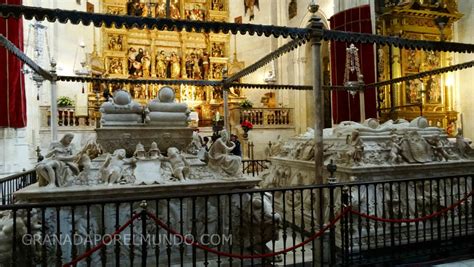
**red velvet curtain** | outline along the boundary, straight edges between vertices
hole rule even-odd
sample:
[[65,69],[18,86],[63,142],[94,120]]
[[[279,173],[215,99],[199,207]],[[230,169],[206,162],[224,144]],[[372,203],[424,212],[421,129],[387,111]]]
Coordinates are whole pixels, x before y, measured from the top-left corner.
[[[26,100],[24,84],[24,78],[21,72],[22,64],[15,56],[7,51],[4,47],[0,47],[0,127],[5,127],[20,128],[25,127],[27,122],[26,117]],[[0,18],[0,33],[12,42],[16,46],[23,50],[23,27],[21,19],[8,19]],[[22,0],[0,0],[0,3],[5,4],[13,4],[20,5],[22,4]]]
[[[330,18],[330,25],[331,29],[335,30],[351,32],[372,33],[370,9],[369,5],[362,6],[346,10],[336,14]],[[356,121],[360,121],[360,106],[359,93],[354,96],[345,91],[333,91],[332,98],[333,122],[337,123],[348,120]],[[340,42],[331,42],[331,80],[333,85],[344,85],[344,79],[346,52],[346,48],[351,44]],[[359,56],[361,72],[364,76],[364,81],[366,84],[375,82],[375,76],[374,53],[372,44],[355,44],[359,51]],[[365,110],[366,118],[375,118],[377,114],[376,105],[376,94],[375,89],[369,89],[365,91]]]

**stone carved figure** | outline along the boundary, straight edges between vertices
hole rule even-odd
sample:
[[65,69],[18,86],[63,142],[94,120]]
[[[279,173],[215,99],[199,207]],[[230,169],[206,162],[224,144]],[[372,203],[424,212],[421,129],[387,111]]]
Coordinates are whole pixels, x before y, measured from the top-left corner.
[[[41,233],[42,227],[37,213],[34,208],[33,210],[26,212],[26,210],[20,210],[16,212],[16,216],[14,217],[12,211],[0,211],[0,266],[11,266],[12,260],[12,248],[15,244],[17,251],[17,256],[16,263],[22,266],[27,266],[26,261],[22,263],[21,252],[19,251],[25,251],[29,250],[32,254],[31,257],[39,256],[41,252],[41,244],[40,240],[42,240]],[[13,242],[13,237],[17,238]]]
[[149,152],[148,152],[150,160],[151,159],[158,159],[160,157],[161,153],[158,147],[156,142],[152,142]]
[[432,139],[427,142],[431,145],[431,147],[433,152],[433,156],[436,161],[442,161],[443,159],[447,161],[450,157],[447,152],[446,152],[443,144],[440,139],[440,135],[436,135],[432,137]]
[[265,153],[267,157],[271,157],[279,155],[282,149],[283,143],[279,134],[275,142],[270,142],[268,146],[266,147],[265,152]]
[[132,168],[132,170],[135,166],[136,160],[135,158],[127,159],[126,157],[126,153],[125,149],[116,149],[112,155],[108,154],[106,159],[104,163],[100,169],[101,178],[103,182],[109,184],[107,185],[112,185],[118,182],[124,178],[131,178],[133,174],[133,169],[132,172],[128,172],[128,168]]
[[162,159],[170,162],[171,164],[173,177],[180,181],[183,181],[189,178],[190,170],[190,165],[184,156],[180,154],[179,150],[178,149],[174,147],[170,147],[167,151],[167,157],[162,157]]
[[467,158],[472,150],[469,142],[463,137],[463,133],[462,129],[458,129],[458,133],[456,135],[456,148],[460,156],[464,158]]
[[220,132],[220,137],[215,141],[211,147],[208,155],[209,157],[209,162],[208,164],[210,168],[218,171],[222,171],[230,176],[239,177],[241,176],[241,157],[228,154],[237,146],[232,141],[230,145],[228,145],[230,141],[229,136],[226,130]]
[[403,158],[405,159],[410,163],[418,162],[421,163],[428,162],[432,161],[432,152],[431,148],[424,138],[416,131],[414,130],[412,131],[407,131],[403,136],[401,145]]
[[187,150],[188,153],[195,155],[197,155],[200,150],[201,150],[202,146],[201,138],[200,137],[197,131],[194,131],[193,133],[192,140]]
[[305,145],[299,157],[300,160],[306,160],[304,161],[312,160],[314,157],[314,150],[315,144],[314,140],[309,140]]
[[[233,228],[235,236],[234,242],[238,243],[252,253],[258,254],[271,252],[271,249],[267,247],[266,243],[273,241],[277,241],[279,238],[279,229],[281,221],[281,215],[273,210],[272,205],[272,196],[267,193],[262,196],[261,194],[254,194],[252,197],[248,194],[244,194],[241,201],[239,197],[234,196],[232,200],[233,205],[237,207],[237,210],[241,210],[241,214],[236,214],[234,218],[237,222],[232,225],[240,225],[240,227],[235,227]],[[242,220],[242,225],[239,221]]]
[[136,149],[133,155],[136,159],[143,160],[147,159],[146,158],[146,152],[144,147],[140,142],[136,145]]
[[37,165],[36,169],[38,176],[38,182],[39,186],[58,187],[64,187],[73,176],[79,174],[79,169],[76,163],[74,163],[76,156],[73,151],[74,147],[72,143],[74,136],[72,133],[68,133],[63,136],[59,142],[53,142],[49,151],[44,160]]
[[391,139],[388,145],[388,146],[390,149],[389,157],[389,161],[392,163],[397,163],[401,162],[402,158],[401,153],[401,148],[399,138],[395,134],[391,136]]
[[353,131],[351,135],[347,137],[350,137],[350,142],[351,148],[348,153],[351,158],[355,164],[360,164],[363,158],[364,149],[364,145],[360,137],[360,135],[358,131]]

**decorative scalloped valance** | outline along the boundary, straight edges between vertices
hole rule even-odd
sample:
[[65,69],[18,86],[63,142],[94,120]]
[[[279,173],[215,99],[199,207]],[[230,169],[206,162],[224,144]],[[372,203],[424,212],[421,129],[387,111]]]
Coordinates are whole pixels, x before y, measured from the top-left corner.
[[[14,5],[0,4],[0,16],[5,18],[12,17],[17,18],[22,16],[26,19],[46,20],[53,22],[67,23],[88,25],[92,24],[97,27],[135,28],[144,29],[143,28],[173,31],[204,32],[243,34],[280,37],[296,39],[308,39],[310,35],[310,30],[306,28],[295,28],[279,26],[248,24],[239,24],[220,22],[210,22],[194,21],[176,20],[164,18],[156,18],[114,15],[108,14],[89,13],[81,11],[66,10]],[[382,45],[390,45],[410,49],[420,49],[432,51],[439,51],[465,53],[474,53],[474,45],[460,43],[427,41],[403,39],[395,37],[327,30],[323,30],[323,40],[353,43],[376,43]]]

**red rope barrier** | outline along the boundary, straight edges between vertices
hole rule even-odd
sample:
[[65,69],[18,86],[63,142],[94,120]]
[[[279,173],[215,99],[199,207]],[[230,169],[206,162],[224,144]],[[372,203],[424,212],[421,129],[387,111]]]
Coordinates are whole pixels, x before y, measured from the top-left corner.
[[234,254],[220,251],[210,248],[183,236],[182,234],[173,229],[169,227],[155,216],[154,214],[147,212],[148,216],[152,219],[161,227],[172,234],[180,238],[193,246],[224,257],[228,257],[240,259],[252,259],[267,258],[275,256],[281,254],[289,252],[303,246],[319,237],[326,231],[330,228],[334,226],[338,221],[350,211],[350,208],[347,207],[327,225],[320,230],[304,241],[294,246],[290,247],[286,249],[275,252],[263,254],[244,255],[238,254]]
[[114,237],[123,231],[135,220],[140,217],[141,213],[136,213],[135,215],[131,217],[128,221],[109,236],[107,236],[97,245],[93,248],[83,254],[70,262],[63,265],[63,267],[75,266],[78,262],[92,255],[92,254],[106,245],[106,243],[111,241],[113,237]]
[[474,191],[472,191],[462,199],[450,206],[441,210],[425,216],[419,218],[409,219],[396,219],[382,218],[367,214],[362,213],[358,211],[352,210],[354,209],[349,209],[350,213],[358,215],[365,218],[381,222],[398,223],[407,223],[418,222],[428,220],[441,215],[449,211],[454,209],[460,205],[464,202],[470,197],[474,194]]

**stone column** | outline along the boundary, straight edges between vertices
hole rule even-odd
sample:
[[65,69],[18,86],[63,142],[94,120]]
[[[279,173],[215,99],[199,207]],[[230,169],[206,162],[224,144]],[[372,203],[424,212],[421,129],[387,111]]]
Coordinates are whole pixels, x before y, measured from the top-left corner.
[[58,112],[57,103],[57,85],[56,80],[57,82],[56,67],[56,63],[54,59],[52,59],[51,64],[51,73],[52,77],[51,84],[51,105],[50,103],[51,109],[50,123],[51,131],[51,141],[57,141],[58,139],[58,125],[57,116]]
[[323,184],[323,172],[324,168],[323,155],[323,134],[324,120],[323,93],[321,85],[321,41],[323,33],[323,24],[320,19],[316,14],[319,7],[314,0],[312,0],[308,9],[312,14],[307,27],[311,30],[310,40],[312,51],[313,77],[313,86],[315,109],[314,139],[315,143],[315,147],[314,151],[315,155],[315,184]]

